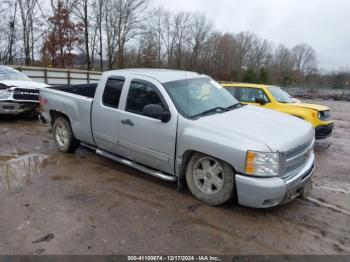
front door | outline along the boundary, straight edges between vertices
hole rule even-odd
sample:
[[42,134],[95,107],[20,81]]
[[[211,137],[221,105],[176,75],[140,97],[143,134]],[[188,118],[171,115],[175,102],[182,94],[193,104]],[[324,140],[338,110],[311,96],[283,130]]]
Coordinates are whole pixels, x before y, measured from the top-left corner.
[[153,104],[161,104],[164,108],[168,108],[164,95],[165,91],[159,83],[155,82],[147,81],[140,79],[135,79],[131,81],[127,95],[125,110],[120,112],[119,135],[119,143],[122,156],[136,162],[160,171],[172,174],[174,171],[174,166],[177,120],[177,114],[173,112],[170,121],[166,123],[161,122],[161,120],[144,116],[143,109],[146,105]]

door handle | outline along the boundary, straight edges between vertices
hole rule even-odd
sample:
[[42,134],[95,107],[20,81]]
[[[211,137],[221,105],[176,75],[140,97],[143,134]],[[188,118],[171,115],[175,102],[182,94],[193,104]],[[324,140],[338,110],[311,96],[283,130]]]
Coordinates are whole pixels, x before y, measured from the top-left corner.
[[126,120],[121,120],[121,122],[123,125],[132,126],[130,127],[134,126],[134,123],[129,119],[124,119]]

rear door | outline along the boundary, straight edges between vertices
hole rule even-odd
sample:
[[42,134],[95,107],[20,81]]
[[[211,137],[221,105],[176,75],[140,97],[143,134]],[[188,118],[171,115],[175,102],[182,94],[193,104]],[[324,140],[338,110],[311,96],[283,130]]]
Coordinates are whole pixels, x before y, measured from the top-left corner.
[[[169,97],[159,82],[146,78],[139,78],[137,79],[132,79],[128,89],[124,106],[125,110],[120,112],[119,129],[119,141],[121,153],[124,157],[147,166],[170,174],[174,174],[174,164],[177,126],[177,113],[172,104]],[[170,121],[166,123],[161,122],[161,120],[144,116],[143,109],[148,104],[157,104],[161,105],[165,108],[169,108],[172,115]]]
[[121,95],[125,82],[125,78],[117,76],[112,76],[107,78],[104,88],[102,92],[97,94],[95,98],[93,103],[92,118],[92,127],[93,135],[95,142],[98,147],[107,151],[115,154],[119,154],[120,152],[118,145],[118,125],[120,117],[120,110],[118,109]]

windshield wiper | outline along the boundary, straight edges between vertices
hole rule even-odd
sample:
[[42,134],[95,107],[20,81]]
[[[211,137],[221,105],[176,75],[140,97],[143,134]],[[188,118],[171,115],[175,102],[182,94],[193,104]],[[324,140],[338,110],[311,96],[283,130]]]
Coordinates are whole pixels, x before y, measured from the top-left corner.
[[229,111],[229,109],[221,107],[217,107],[210,109],[202,112],[191,117],[192,119],[200,116],[206,115],[210,113],[214,112],[218,113],[225,112]]
[[225,109],[229,111],[230,110],[231,110],[244,106],[244,104],[239,103],[235,103],[237,104],[234,104],[225,108]]

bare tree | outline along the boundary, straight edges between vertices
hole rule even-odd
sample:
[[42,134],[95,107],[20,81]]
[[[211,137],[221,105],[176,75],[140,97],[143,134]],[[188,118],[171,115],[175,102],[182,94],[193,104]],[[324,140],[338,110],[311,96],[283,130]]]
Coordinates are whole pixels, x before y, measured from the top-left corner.
[[124,66],[124,57],[125,45],[132,39],[139,34],[142,27],[142,23],[145,18],[143,14],[146,10],[148,1],[146,0],[118,0],[121,8],[121,14],[120,21],[118,24],[118,36],[117,40],[118,46],[118,67],[121,68]]
[[189,42],[190,26],[191,13],[185,12],[181,12],[177,14],[176,13],[173,19],[173,34],[175,38],[175,45],[176,67],[180,69],[181,67],[182,69],[182,63],[183,55],[185,51],[186,42]]
[[107,43],[107,50],[106,48],[107,53],[108,67],[110,69],[112,69],[116,59],[115,58],[115,52],[117,48],[117,40],[116,42],[118,28],[117,27],[118,20],[117,18],[117,14],[114,14],[117,8],[116,3],[111,1],[107,1],[109,2],[106,2],[106,10],[104,15],[105,25],[106,37]]
[[147,23],[150,31],[153,34],[156,47],[157,51],[157,59],[158,67],[162,67],[164,54],[163,53],[163,49],[164,45],[166,45],[165,39],[166,29],[169,22],[170,13],[166,11],[162,8],[158,8],[151,11]]
[[[274,48],[272,43],[251,32],[225,33],[216,32],[212,22],[204,14],[189,12],[180,12],[174,13],[162,8],[148,9],[148,0],[50,0],[49,4],[40,4],[38,0],[0,0],[0,14],[3,18],[0,22],[0,29],[2,33],[0,40],[0,63],[11,63],[25,59],[25,64],[33,64],[40,50],[42,54],[42,63],[47,65],[68,66],[72,64],[91,70],[97,65],[102,70],[109,68],[137,67],[141,66],[152,67],[164,67],[195,70],[209,74],[221,80],[271,82],[282,85],[316,83],[324,84],[334,82],[343,83],[348,75],[335,73],[322,78],[317,71],[316,51],[306,44],[299,44],[290,50],[282,45]],[[56,21],[60,16],[58,10],[59,6],[64,9],[65,22]],[[77,54],[84,59],[73,59]]]
[[25,59],[25,64],[28,65],[32,64],[34,59],[33,48],[34,50],[34,20],[38,12],[38,0],[16,0],[18,4],[21,17],[22,35],[23,47]]
[[316,53],[314,49],[310,46],[304,43],[303,43],[296,46],[292,49],[291,54],[293,59],[294,65],[297,71],[299,82],[299,84],[302,84],[303,80],[305,74],[309,73],[313,73],[317,70]]
[[154,67],[157,63],[158,58],[157,60],[158,51],[156,38],[154,34],[154,31],[150,30],[146,32],[139,36],[139,38],[138,61],[137,65],[139,66],[146,67]]
[[272,44],[268,41],[266,39],[262,39],[256,35],[254,35],[251,41],[251,45],[248,54],[247,68],[251,68],[254,70],[258,70],[263,67],[267,66],[268,62],[268,59],[271,58],[272,54]]
[[176,38],[174,34],[173,33],[172,18],[170,14],[169,15],[164,17],[164,28],[163,26],[164,33],[162,34],[163,40],[164,46],[165,44],[166,54],[166,59],[167,65],[171,67],[171,66],[173,63],[173,59],[175,46]]
[[290,50],[283,45],[279,45],[275,51],[274,62],[274,68],[275,82],[277,83],[290,84],[292,80],[293,60]]
[[86,64],[86,69],[91,70],[94,64],[97,37],[99,27],[101,31],[102,23],[102,19],[101,8],[103,8],[103,1],[99,0],[82,0],[75,2],[73,12],[78,22],[82,28],[82,36],[80,41],[84,47],[80,49],[83,55],[84,53]]
[[207,44],[208,38],[212,32],[213,27],[213,23],[203,14],[194,14],[192,17],[192,21],[190,25],[191,40],[190,41],[190,68],[192,69],[196,68],[198,61],[200,55],[204,46]]
[[233,34],[227,34],[221,35],[221,33],[216,33],[212,35],[210,40],[211,44],[209,48],[211,49],[211,54],[212,58],[208,61],[209,65],[211,61],[215,64],[215,68],[211,69],[215,72],[216,77],[223,80],[232,80],[233,75],[234,67],[233,59],[235,50],[235,40]]
[[235,36],[235,43],[234,50],[235,50],[233,59],[234,67],[235,78],[240,80],[242,73],[242,71],[247,68],[247,54],[248,54],[250,50],[252,45],[252,41],[255,35],[249,32],[241,32]]
[[93,9],[95,25],[96,25],[97,35],[96,35],[98,43],[98,48],[97,46],[94,48],[98,49],[98,53],[100,62],[100,69],[102,72],[104,68],[103,61],[103,50],[104,44],[103,46],[103,41],[104,31],[103,33],[104,27],[104,17],[106,10],[105,0],[94,0],[92,5],[92,9]]
[[18,26],[17,16],[18,10],[18,6],[17,2],[9,1],[4,1],[0,3],[0,14],[4,19],[0,23],[0,29],[3,37],[0,38],[0,62],[6,64],[12,64],[14,59],[16,55],[16,45]]
[[124,54],[127,43],[141,33],[142,23],[145,19],[144,14],[147,7],[148,0],[114,0],[109,3],[105,13],[105,17],[107,36],[107,52],[109,67],[112,68],[114,64],[117,64],[118,68],[124,68]]

